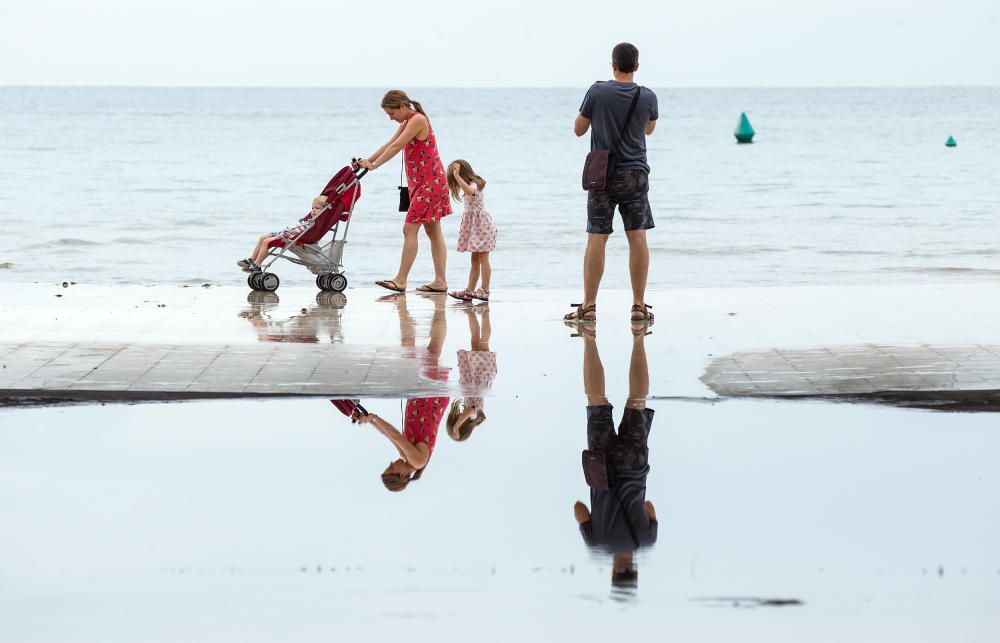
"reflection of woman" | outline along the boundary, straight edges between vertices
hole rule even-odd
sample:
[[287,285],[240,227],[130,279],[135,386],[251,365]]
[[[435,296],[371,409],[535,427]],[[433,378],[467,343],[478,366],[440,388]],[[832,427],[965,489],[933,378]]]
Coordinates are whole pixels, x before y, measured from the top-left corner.
[[371,424],[395,446],[400,456],[397,460],[390,462],[381,477],[384,484],[389,491],[402,491],[412,481],[420,478],[430,459],[433,452],[440,423],[448,406],[449,397],[434,397],[432,398],[417,398],[407,400],[404,412],[402,433],[376,414],[358,414],[355,419],[362,424]]
[[406,291],[408,276],[418,250],[417,232],[422,226],[430,242],[435,274],[435,278],[431,283],[418,287],[418,291],[440,293],[447,292],[446,266],[447,249],[441,230],[440,219],[452,213],[444,166],[439,154],[433,129],[420,103],[411,99],[401,90],[391,90],[384,95],[381,106],[391,120],[400,123],[394,135],[368,158],[356,162],[357,166],[372,170],[384,165],[403,149],[410,203],[403,229],[404,240],[398,273],[391,279],[379,280],[377,284],[390,290],[401,292]]
[[[371,424],[395,446],[400,457],[389,464],[382,475],[383,483],[389,491],[402,491],[412,481],[420,478],[429,461],[434,449],[439,428],[450,401],[449,397],[438,396],[407,399],[403,413],[403,432],[377,415],[356,413],[352,419],[364,424]],[[450,369],[438,364],[447,329],[446,323],[444,301],[437,297],[426,297],[434,300],[434,311],[431,322],[428,344],[422,352],[416,349],[416,325],[408,310],[405,293],[393,297],[399,319],[401,343],[403,347],[413,349],[412,355],[422,360],[422,375],[432,381],[447,382]]]
[[[460,378],[459,382],[466,396],[461,400],[455,400],[451,407],[446,424],[449,436],[458,441],[464,441],[470,436],[473,430],[486,419],[483,395],[489,391],[497,373],[496,355],[490,349],[491,328],[488,305],[466,306],[469,323],[471,350],[459,350],[457,356]],[[483,318],[481,326],[476,315],[481,312]]]

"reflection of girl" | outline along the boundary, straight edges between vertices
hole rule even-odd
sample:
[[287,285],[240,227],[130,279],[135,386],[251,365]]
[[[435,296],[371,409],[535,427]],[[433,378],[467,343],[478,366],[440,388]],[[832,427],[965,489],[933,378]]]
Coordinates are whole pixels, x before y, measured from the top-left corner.
[[[471,339],[471,350],[459,350],[457,354],[460,376],[460,383],[467,396],[461,400],[455,400],[451,407],[446,424],[449,435],[455,440],[462,441],[467,440],[474,428],[487,419],[483,409],[483,396],[491,387],[497,373],[496,356],[489,348],[491,329],[488,306],[477,306],[467,308]],[[483,318],[481,327],[475,312],[481,310]]]
[[406,488],[410,481],[420,478],[433,452],[440,423],[450,398],[444,397],[408,399],[405,407],[403,422],[404,428],[402,434],[392,425],[374,413],[366,414],[356,412],[353,419],[363,424],[371,424],[394,445],[399,453],[400,458],[390,463],[381,476],[383,483],[389,491],[401,491]]

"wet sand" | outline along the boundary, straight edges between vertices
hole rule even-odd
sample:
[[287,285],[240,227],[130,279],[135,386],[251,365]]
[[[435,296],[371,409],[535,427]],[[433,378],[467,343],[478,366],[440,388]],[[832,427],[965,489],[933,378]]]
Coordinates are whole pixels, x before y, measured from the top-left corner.
[[[895,394],[926,400],[954,360],[899,362],[902,355],[954,349],[976,373],[991,373],[990,347],[1000,344],[988,289],[781,289],[658,292],[653,335],[632,334],[624,292],[603,297],[596,337],[575,337],[559,320],[569,293],[524,292],[479,308],[409,294],[404,301],[377,301],[376,291],[348,291],[346,305],[316,301],[312,290],[294,289],[252,304],[241,289],[37,288],[0,299],[2,365],[18,369],[17,351],[46,346],[63,350],[27,374],[44,385],[5,391],[16,405],[32,395],[91,402],[116,391],[77,388],[107,358],[66,386],[37,369],[74,367],[76,351],[112,349],[127,360],[103,382],[115,386],[117,374],[144,370],[143,354],[235,354],[234,372],[265,367],[273,356],[362,355],[382,370],[363,405],[399,425],[405,396],[434,394],[455,399],[471,393],[460,377],[459,353],[486,336],[498,368],[491,389],[479,391],[487,418],[466,442],[452,441],[443,425],[425,475],[398,494],[385,490],[379,473],[398,454],[373,428],[352,424],[321,396],[340,389],[323,376],[314,381],[331,389],[290,396],[159,403],[0,408],[0,513],[5,516],[4,547],[0,548],[0,626],[15,641],[300,640],[405,636],[422,641],[648,637],[694,641],[941,641],[991,641],[1000,624],[994,605],[1000,597],[999,519],[1000,480],[994,472],[1000,437],[992,413],[949,413],[865,404],[833,404],[806,396],[725,395],[712,389],[713,365],[785,355],[776,367],[813,365],[815,389],[842,378],[846,347],[862,347],[872,373],[894,363],[914,388]],[[597,518],[600,496],[585,481],[580,452],[593,446],[587,420],[588,395],[608,398],[616,426],[629,399],[656,412],[645,445],[642,497],[654,504],[658,536],[628,551],[586,542],[574,514],[578,500]],[[636,582],[612,583],[612,568],[623,564],[611,550],[626,556]],[[253,380],[216,395],[289,395],[288,391],[244,390]],[[750,368],[760,387],[781,381]],[[948,390],[982,400],[989,390]]]
[[[307,287],[249,296],[243,288],[32,286],[9,287],[0,300],[0,393],[7,399],[131,400],[254,395],[372,395],[441,390],[443,383],[421,376],[418,353],[401,346],[400,304],[415,328],[426,334],[437,313],[449,329],[467,326],[465,311],[451,299],[408,294],[402,302],[382,300],[384,291],[351,289],[343,296],[319,295]],[[659,398],[711,398],[736,396],[823,397],[842,395],[858,400],[898,391],[934,403],[936,396],[992,397],[1000,387],[1000,327],[994,323],[994,287],[980,286],[703,289],[651,292],[657,318],[649,354],[660,366],[652,376],[650,395]],[[562,338],[571,332],[558,321],[575,295],[558,291],[499,292],[489,311],[497,331],[493,340],[505,356],[505,375],[495,392],[517,393],[525,388],[547,388],[551,376],[573,362]],[[612,290],[602,296],[598,334],[618,343],[629,338],[627,293]]]

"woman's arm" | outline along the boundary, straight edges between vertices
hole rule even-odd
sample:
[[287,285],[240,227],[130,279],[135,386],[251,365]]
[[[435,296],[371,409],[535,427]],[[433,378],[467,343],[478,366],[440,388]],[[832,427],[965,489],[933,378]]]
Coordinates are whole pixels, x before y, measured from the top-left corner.
[[407,143],[418,135],[422,130],[427,121],[423,115],[419,114],[415,114],[410,117],[400,133],[389,143],[382,150],[374,159],[369,159],[370,169],[376,169],[394,157]]
[[404,130],[405,125],[401,123],[393,135],[386,143],[381,146],[371,155],[366,159],[370,162],[373,161],[381,155],[400,135]]
[[453,167],[452,173],[454,177],[457,181],[461,187],[463,191],[466,196],[471,196],[475,193],[475,189],[461,177],[459,169],[457,165]]
[[412,466],[419,469],[426,465],[429,457],[426,448],[422,449],[408,441],[394,426],[375,414],[370,414],[359,421],[363,423],[370,423],[382,434],[388,438],[397,449],[402,457]]

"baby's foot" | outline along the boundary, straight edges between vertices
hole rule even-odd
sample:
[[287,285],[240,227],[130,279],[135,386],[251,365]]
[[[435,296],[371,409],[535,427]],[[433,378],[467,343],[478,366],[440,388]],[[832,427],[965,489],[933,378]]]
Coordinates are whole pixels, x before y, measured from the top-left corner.
[[253,264],[252,258],[240,259],[236,264],[239,268],[245,272],[250,272],[252,271],[251,267]]

